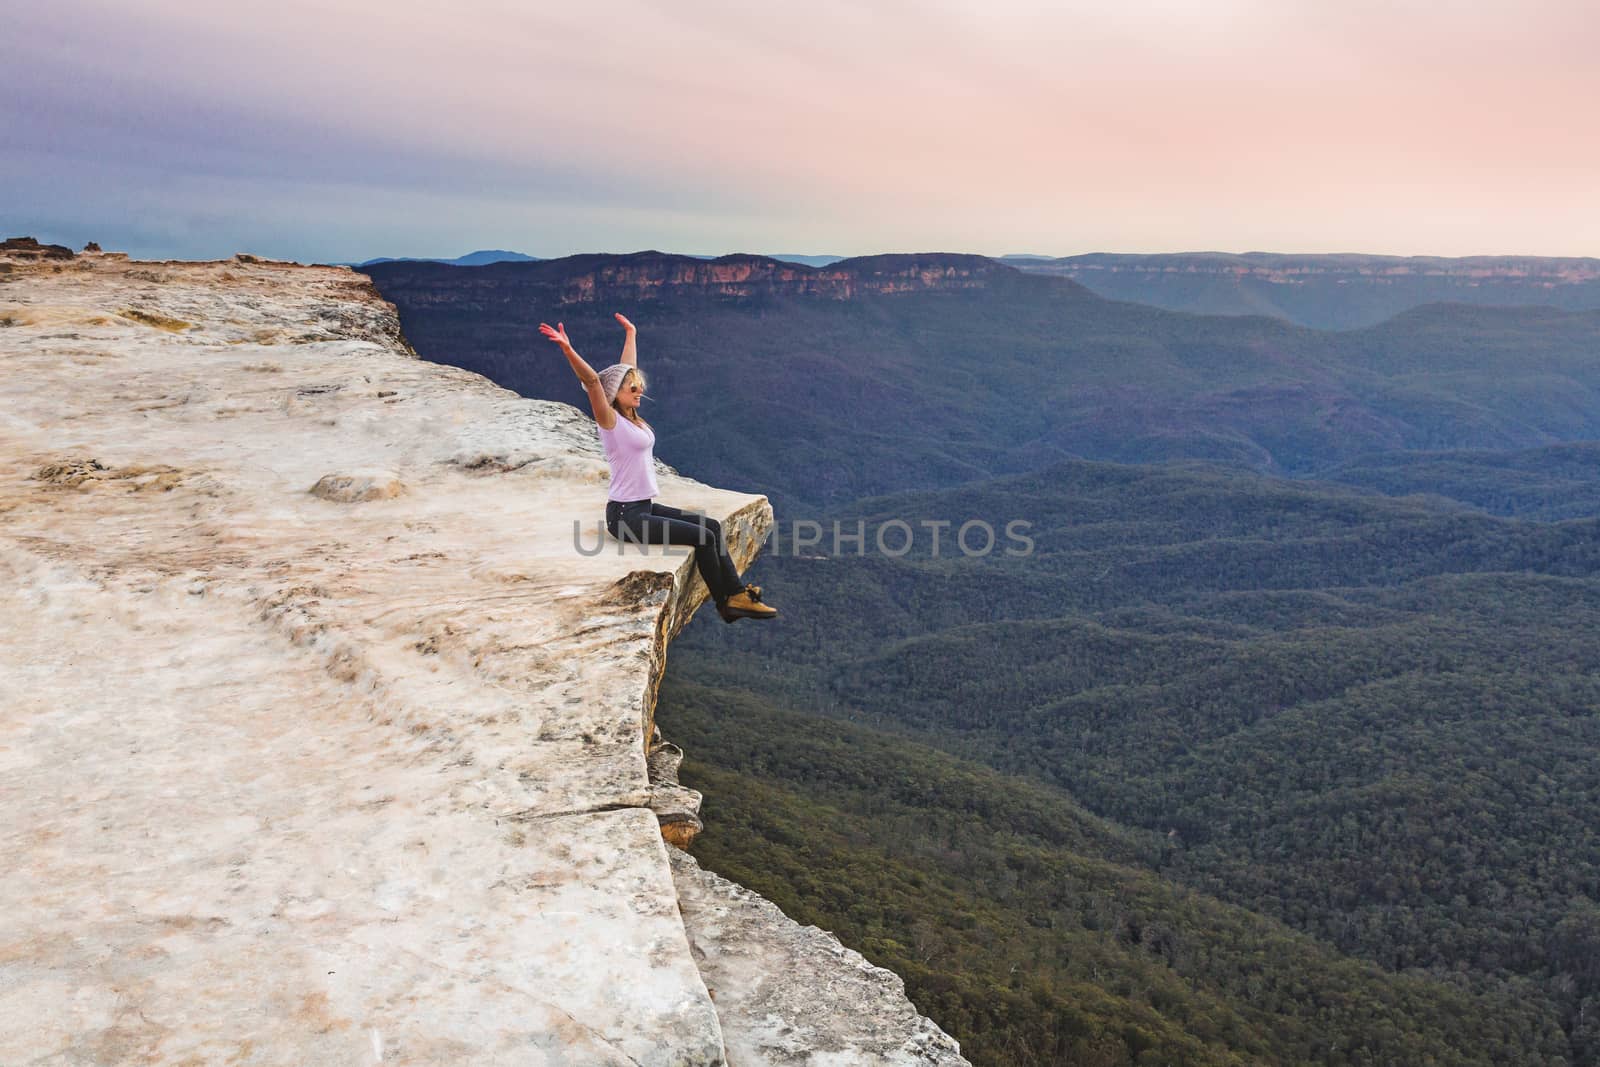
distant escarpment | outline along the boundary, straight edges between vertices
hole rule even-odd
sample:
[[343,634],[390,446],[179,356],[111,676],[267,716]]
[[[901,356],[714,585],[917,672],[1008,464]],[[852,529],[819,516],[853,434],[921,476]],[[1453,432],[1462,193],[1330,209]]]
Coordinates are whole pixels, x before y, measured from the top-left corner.
[[1017,272],[1012,268],[982,256],[949,253],[881,255],[848,259],[820,268],[755,255],[737,254],[706,260],[652,251],[623,255],[586,254],[533,263],[493,264],[472,273],[457,272],[443,265],[414,262],[373,263],[362,269],[387,286],[417,285],[465,290],[489,297],[511,285],[524,290],[536,290],[557,304],[620,303],[702,297],[736,298],[812,296],[844,301],[863,294],[916,293],[980,289]]
[[1023,271],[1071,278],[1106,298],[1141,302],[1173,310],[1226,315],[1266,315],[1321,329],[1347,329],[1371,326],[1424,303],[1449,302],[1485,305],[1541,305],[1573,310],[1600,309],[1600,259],[1516,256],[1412,257],[1354,254],[1200,253],[1143,255],[1097,253],[1052,259],[1021,256],[1003,258]]

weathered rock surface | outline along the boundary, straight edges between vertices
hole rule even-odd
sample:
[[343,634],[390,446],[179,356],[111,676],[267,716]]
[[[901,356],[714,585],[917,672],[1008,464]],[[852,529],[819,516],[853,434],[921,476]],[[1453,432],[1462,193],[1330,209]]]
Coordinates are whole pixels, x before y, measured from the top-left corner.
[[311,489],[312,494],[327,500],[350,502],[361,502],[370,500],[391,499],[404,493],[404,486],[395,473],[388,471],[363,471],[347,473],[324,475]]
[[916,1011],[905,998],[903,981],[890,971],[875,966],[822,930],[792,922],[771,902],[699,866],[694,857],[674,849],[671,860],[681,908],[696,959],[719,1012],[729,1064],[838,1066],[862,1064],[901,1065],[964,1065],[956,1042]]
[[[689,948],[645,756],[666,643],[705,596],[687,553],[592,548],[605,495],[605,465],[589,419],[568,406],[521,399],[470,373],[418,361],[364,278],[345,270],[259,262],[143,263],[93,253],[65,261],[18,255],[0,275],[0,843],[0,1063],[350,1063],[687,1064],[725,1062],[721,1023]],[[744,565],[772,520],[765,499],[712,490],[660,468],[664,493],[721,518]]]
[[0,254],[10,258],[31,259],[47,258],[52,259],[71,259],[74,254],[67,246],[41,244],[33,237],[13,237],[0,242]]

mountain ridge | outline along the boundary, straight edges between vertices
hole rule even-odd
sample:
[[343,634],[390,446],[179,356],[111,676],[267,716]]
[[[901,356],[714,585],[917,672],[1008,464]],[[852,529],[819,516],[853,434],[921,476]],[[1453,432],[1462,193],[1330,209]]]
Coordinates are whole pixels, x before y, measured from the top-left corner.
[[379,257],[355,263],[344,263],[336,265],[348,266],[359,269],[383,263],[398,262],[428,262],[459,266],[480,266],[500,262],[539,262],[539,258],[518,252],[499,249],[482,249],[453,258],[419,257]]
[[[983,256],[960,253],[900,253],[853,257],[818,267],[751,253],[732,253],[708,259],[652,250],[620,254],[583,253],[547,261],[486,264],[483,275],[558,288],[557,303],[568,304],[616,301],[658,300],[667,297],[706,296],[729,298],[808,296],[847,300],[866,294],[949,291],[984,287],[998,280],[1022,277],[1015,269]],[[429,265],[418,261],[390,261],[361,268],[376,278],[392,278],[409,269],[424,270]],[[1063,279],[1059,284],[1077,286]]]
[[1025,256],[1001,257],[1001,261],[1030,272],[1073,278],[1109,299],[1129,300],[1174,310],[1227,315],[1265,314],[1322,330],[1369,327],[1414,307],[1441,301],[1482,305],[1547,305],[1575,311],[1600,308],[1600,258],[1477,255],[1463,257],[1399,256],[1353,253],[1190,252],[1149,254],[1097,253],[1055,258]]

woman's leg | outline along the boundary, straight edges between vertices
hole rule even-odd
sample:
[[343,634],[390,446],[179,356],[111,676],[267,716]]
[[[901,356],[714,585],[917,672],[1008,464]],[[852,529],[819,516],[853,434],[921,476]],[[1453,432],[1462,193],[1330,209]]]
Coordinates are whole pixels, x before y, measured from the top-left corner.
[[694,523],[701,527],[705,532],[704,536],[715,549],[717,563],[721,573],[722,587],[730,597],[744,588],[744,583],[736,565],[728,554],[720,521],[698,513],[688,512],[664,504],[652,503],[652,513],[657,516]]
[[[743,588],[741,584],[729,584],[721,558],[725,556],[719,536],[714,539],[710,530],[680,510],[662,505],[633,505],[614,510],[608,507],[608,527],[619,540],[655,544],[689,545],[694,547],[697,567],[713,598],[719,605]],[[727,569],[733,569],[730,560]]]

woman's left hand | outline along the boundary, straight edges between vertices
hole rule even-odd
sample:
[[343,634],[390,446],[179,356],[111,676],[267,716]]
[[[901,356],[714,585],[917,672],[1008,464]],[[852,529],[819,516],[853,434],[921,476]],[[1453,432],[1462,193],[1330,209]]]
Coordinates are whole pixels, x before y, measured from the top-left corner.
[[636,327],[625,316],[620,313],[614,313],[615,318],[624,329],[631,333],[636,331]]

